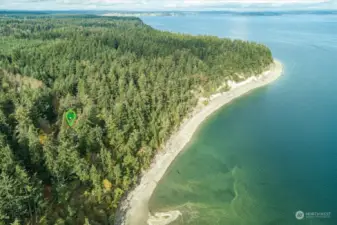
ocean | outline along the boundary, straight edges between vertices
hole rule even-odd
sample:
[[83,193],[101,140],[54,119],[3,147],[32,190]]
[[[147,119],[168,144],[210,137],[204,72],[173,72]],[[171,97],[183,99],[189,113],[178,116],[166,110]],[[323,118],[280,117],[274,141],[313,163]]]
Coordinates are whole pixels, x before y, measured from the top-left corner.
[[254,41],[265,44],[272,50],[273,56],[284,64],[284,75],[273,83],[243,96],[222,108],[206,120],[194,135],[191,141],[172,164],[163,178],[159,183],[150,201],[149,206],[151,213],[174,210],[180,210],[183,215],[172,225],[337,225],[337,34],[337,15],[306,15],[256,16],[205,14],[174,17],[141,17],[145,23],[157,29],[197,35],[209,35]]

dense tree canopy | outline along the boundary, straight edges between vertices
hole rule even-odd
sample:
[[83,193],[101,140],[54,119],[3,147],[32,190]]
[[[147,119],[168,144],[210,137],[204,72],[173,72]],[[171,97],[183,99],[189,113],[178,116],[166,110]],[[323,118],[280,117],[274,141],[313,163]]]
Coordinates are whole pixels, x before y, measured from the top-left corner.
[[[141,171],[149,166],[153,156],[197,103],[198,97],[212,93],[227,80],[239,80],[262,71],[272,62],[272,55],[269,49],[260,44],[207,36],[194,36],[158,31],[144,24],[141,20],[134,18],[102,17],[95,16],[11,15],[0,14],[0,224],[58,224],[113,224],[114,214],[122,195],[135,184]],[[70,108],[74,109],[79,117],[72,128],[67,125],[64,118],[65,111]]]

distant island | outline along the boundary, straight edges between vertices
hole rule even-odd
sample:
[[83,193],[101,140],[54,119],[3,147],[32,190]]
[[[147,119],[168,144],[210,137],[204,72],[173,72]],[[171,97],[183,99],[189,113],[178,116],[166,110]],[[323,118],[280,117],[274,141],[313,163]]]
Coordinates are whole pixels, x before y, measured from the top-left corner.
[[253,10],[233,9],[231,10],[210,10],[188,11],[129,11],[122,10],[118,11],[102,10],[54,10],[44,11],[20,10],[22,11],[14,10],[0,10],[0,14],[5,15],[69,15],[87,15],[110,16],[132,17],[153,16],[182,16],[205,15],[223,15],[246,16],[272,16],[295,15],[337,15],[337,10],[329,10],[325,9],[317,10],[311,10],[307,9],[299,10],[273,10],[269,9]]
[[205,10],[201,11],[178,11],[170,12],[156,11],[150,12],[152,11],[134,12],[130,11],[110,12],[106,12],[98,13],[99,15],[110,16],[133,16],[137,17],[146,16],[182,16],[205,15],[225,15],[248,16],[271,16],[294,15],[337,15],[337,10],[268,10],[252,11],[246,10],[248,11],[238,10],[216,10],[210,11]]
[[[106,16],[132,16],[136,17],[147,16],[183,16],[187,15],[186,13],[182,12],[112,12],[110,13],[105,13],[101,15]],[[195,15],[198,13],[188,13],[188,15]]]
[[[280,70],[280,64],[275,64],[270,49],[258,43],[207,36],[184,35],[156,30],[134,17],[99,16],[88,14],[47,14],[1,12],[0,17],[0,133],[0,223],[13,225],[24,224],[117,224],[116,212],[121,205],[122,198],[138,184],[141,174],[149,169],[155,156],[177,132],[186,119],[192,115],[198,107],[214,107],[214,97],[231,90],[234,83],[250,82],[244,89],[240,88],[227,101],[240,94],[269,82],[278,76],[263,76],[264,72],[276,67]],[[76,119],[70,127],[65,114],[70,110],[76,111]],[[215,108],[224,104],[223,99]]]

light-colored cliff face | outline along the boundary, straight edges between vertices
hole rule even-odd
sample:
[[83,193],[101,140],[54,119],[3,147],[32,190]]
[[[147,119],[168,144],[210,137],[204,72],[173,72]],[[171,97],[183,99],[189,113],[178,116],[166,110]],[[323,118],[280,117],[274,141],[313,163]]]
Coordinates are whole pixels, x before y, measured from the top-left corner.
[[164,175],[168,167],[189,141],[198,127],[206,118],[226,104],[239,97],[257,88],[267,85],[277,79],[283,73],[283,67],[280,61],[275,60],[271,67],[266,71],[257,76],[253,76],[241,82],[236,83],[232,81],[229,83],[230,87],[229,91],[212,95],[208,98],[205,98],[209,101],[207,105],[198,105],[195,109],[191,116],[184,121],[177,132],[173,134],[166,144],[164,149],[158,153],[154,159],[150,169],[143,174],[139,185],[132,191],[128,195],[121,205],[117,214],[116,225],[166,225],[176,219],[181,215],[179,211],[174,211],[149,214],[148,202],[159,181]]

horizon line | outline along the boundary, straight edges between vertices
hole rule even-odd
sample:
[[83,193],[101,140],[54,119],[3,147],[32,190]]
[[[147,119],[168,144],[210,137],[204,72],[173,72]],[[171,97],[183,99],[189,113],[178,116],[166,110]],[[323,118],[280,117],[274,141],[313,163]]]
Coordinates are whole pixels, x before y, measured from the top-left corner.
[[136,10],[128,9],[114,9],[116,10],[110,9],[21,9],[1,9],[0,7],[0,12],[6,11],[17,12],[61,12],[78,11],[85,12],[83,11],[102,12],[104,11],[109,12],[289,12],[291,11],[306,12],[304,11],[311,12],[325,11],[330,12],[337,12],[337,9],[325,9],[327,8],[319,9],[297,9],[299,8],[293,9],[271,9],[273,8],[265,9],[244,9],[246,10],[238,9],[195,9],[191,10],[185,9],[155,9],[151,10],[141,9]]

